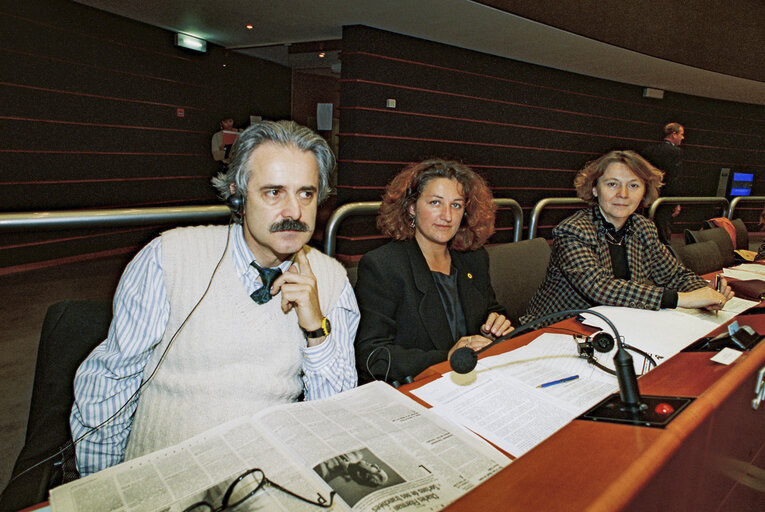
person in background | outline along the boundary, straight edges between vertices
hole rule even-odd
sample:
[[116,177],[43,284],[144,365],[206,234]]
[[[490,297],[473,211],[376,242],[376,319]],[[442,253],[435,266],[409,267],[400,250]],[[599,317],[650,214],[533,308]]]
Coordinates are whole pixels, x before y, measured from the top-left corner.
[[574,183],[578,195],[592,206],[581,210],[564,220],[553,229],[553,250],[545,279],[530,303],[521,323],[526,323],[555,312],[572,309],[584,309],[599,305],[619,306],[653,310],[678,307],[721,309],[733,294],[723,278],[721,292],[714,290],[707,281],[683,266],[659,240],[655,224],[635,212],[642,202],[646,206],[657,198],[663,174],[634,151],[611,151],[586,165],[578,174]]
[[234,122],[233,118],[227,118],[220,121],[220,130],[213,135],[211,142],[211,150],[213,159],[219,163],[219,172],[225,172],[230,161],[230,151],[236,136],[234,132],[239,132],[240,130],[234,128]]
[[114,314],[107,339],[92,352],[79,368],[74,381],[75,399],[70,419],[78,469],[83,476],[180,442],[231,419],[252,414],[274,404],[324,398],[357,386],[353,343],[359,318],[358,306],[344,269],[337,261],[306,245],[314,228],[318,203],[328,195],[328,177],[336,161],[325,141],[314,132],[291,121],[257,122],[243,132],[233,147],[230,170],[212,180],[220,196],[232,209],[234,222],[226,226],[199,226],[170,229],[144,247],[126,267],[114,297]]
[[[641,155],[655,167],[664,172],[664,185],[662,189],[662,195],[666,197],[680,196],[679,183],[679,177],[683,160],[683,152],[680,146],[684,139],[685,130],[681,124],[673,122],[664,126],[664,138],[661,142],[649,145],[641,151]],[[678,204],[671,208],[658,208],[654,220],[657,226],[660,240],[667,245],[670,245],[672,230],[672,218],[678,216],[682,207]]]
[[432,159],[408,166],[392,180],[386,189],[377,222],[380,232],[395,240],[364,255],[360,261],[355,289],[361,312],[361,319],[356,340],[357,367],[362,381],[380,378],[399,382],[416,375],[431,365],[446,360],[455,349],[463,347],[479,350],[498,337],[513,330],[503,307],[497,303],[489,276],[489,260],[483,244],[494,231],[495,208],[489,187],[483,179],[468,167],[455,161]]

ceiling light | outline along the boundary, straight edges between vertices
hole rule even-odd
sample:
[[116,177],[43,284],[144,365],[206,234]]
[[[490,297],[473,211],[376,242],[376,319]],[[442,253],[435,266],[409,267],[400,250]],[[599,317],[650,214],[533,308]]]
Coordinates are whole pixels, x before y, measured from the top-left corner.
[[318,55],[319,58],[324,58],[326,55],[326,53],[324,52],[319,52]]
[[207,45],[205,40],[188,35],[180,33],[175,33],[175,45],[184,48],[198,52],[205,53]]
[[251,30],[255,27],[251,24],[247,24],[246,27],[247,30]]

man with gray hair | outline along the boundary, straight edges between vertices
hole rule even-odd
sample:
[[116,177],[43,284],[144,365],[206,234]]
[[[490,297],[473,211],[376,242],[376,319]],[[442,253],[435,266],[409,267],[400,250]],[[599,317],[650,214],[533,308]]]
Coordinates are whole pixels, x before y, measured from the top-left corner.
[[252,125],[240,135],[232,149],[230,168],[213,179],[213,185],[232,210],[233,220],[228,226],[200,226],[169,229],[142,249],[126,268],[114,297],[114,316],[107,339],[82,363],[75,378],[75,399],[70,420],[79,471],[83,476],[135,457],[175,444],[231,419],[250,414],[274,404],[327,397],[357,386],[353,342],[359,319],[359,309],[344,269],[337,261],[306,245],[314,231],[318,205],[328,194],[329,175],[336,162],[326,142],[312,131],[291,121],[263,122]]

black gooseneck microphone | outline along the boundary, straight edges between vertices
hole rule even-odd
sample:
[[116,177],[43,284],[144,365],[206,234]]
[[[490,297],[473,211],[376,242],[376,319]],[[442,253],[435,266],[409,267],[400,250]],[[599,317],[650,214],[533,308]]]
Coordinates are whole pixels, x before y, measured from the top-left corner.
[[600,318],[607,324],[612,331],[617,342],[618,349],[614,358],[614,362],[619,388],[620,397],[626,410],[633,413],[641,411],[644,407],[642,403],[632,357],[625,348],[623,343],[614,324],[601,313],[587,309],[570,309],[543,316],[516,329],[510,333],[497,339],[482,349],[477,351],[464,347],[455,350],[449,360],[452,369],[457,373],[466,374],[473,370],[476,366],[478,358],[478,354],[497,344],[510,339],[520,334],[530,331],[535,327],[546,322],[581,314],[591,314]]

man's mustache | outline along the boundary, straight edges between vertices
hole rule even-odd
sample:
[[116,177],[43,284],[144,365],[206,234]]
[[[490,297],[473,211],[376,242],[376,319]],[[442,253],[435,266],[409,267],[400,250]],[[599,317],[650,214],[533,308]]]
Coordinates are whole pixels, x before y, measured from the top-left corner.
[[297,220],[291,219],[284,219],[278,222],[271,225],[269,229],[270,232],[295,231],[305,232],[310,230],[310,227],[306,224]]

